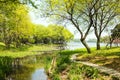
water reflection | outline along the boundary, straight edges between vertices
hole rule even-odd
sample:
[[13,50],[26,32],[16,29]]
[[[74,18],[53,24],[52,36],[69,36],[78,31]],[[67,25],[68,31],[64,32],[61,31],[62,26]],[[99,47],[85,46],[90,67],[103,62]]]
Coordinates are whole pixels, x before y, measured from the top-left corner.
[[44,68],[40,68],[45,66],[43,66],[43,65],[45,61],[45,60],[41,58],[43,58],[47,59],[44,57],[43,56],[45,55],[41,55],[39,56],[32,56],[23,58],[15,59],[7,57],[0,57],[0,80],[47,80],[47,76],[45,72]]
[[34,73],[32,75],[32,80],[47,80],[47,76],[46,76],[44,68],[40,68],[42,69],[36,69]]
[[12,70],[13,70],[12,65],[13,59],[9,57],[0,57],[0,80],[5,80],[6,77],[11,74]]

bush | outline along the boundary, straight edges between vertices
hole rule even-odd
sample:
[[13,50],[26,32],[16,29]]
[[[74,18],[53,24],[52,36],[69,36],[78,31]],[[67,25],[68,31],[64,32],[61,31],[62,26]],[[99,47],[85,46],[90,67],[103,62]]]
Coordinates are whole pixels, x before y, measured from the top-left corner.
[[56,70],[58,73],[61,72],[67,68],[67,65],[69,65],[71,61],[70,60],[68,55],[60,55],[57,59],[57,65]]
[[[80,64],[76,64],[74,62],[70,68],[70,72],[69,70],[70,77],[74,78],[74,75],[79,75],[80,76],[81,74],[82,77],[93,78],[97,78],[98,76],[98,70],[95,68],[90,67],[85,65]],[[79,76],[79,78],[80,78],[80,77]]]
[[50,76],[51,78],[51,80],[60,80],[59,74],[58,76],[56,73],[54,73]]

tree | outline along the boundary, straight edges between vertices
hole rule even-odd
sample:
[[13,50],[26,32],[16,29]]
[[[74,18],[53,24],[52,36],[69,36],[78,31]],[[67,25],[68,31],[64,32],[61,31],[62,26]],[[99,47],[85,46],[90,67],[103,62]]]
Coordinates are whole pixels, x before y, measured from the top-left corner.
[[31,24],[30,18],[29,18],[27,9],[24,5],[20,5],[17,9],[17,10],[14,11],[14,20],[11,20],[14,22],[15,26],[13,32],[14,37],[14,41],[13,41],[16,46],[17,47],[18,47],[22,44],[20,43],[26,44],[30,42],[34,33],[34,26],[32,22]]
[[71,34],[71,32],[67,30],[64,26],[56,25],[48,25],[48,29],[50,30],[50,36],[49,37],[51,38],[51,42],[54,43],[63,43],[63,44],[71,40],[72,38],[73,40],[73,34]]
[[16,47],[21,46],[19,45],[23,42],[23,38],[25,41],[25,39],[30,40],[31,36],[32,38],[33,30],[34,30],[33,27],[32,23],[30,21],[29,16],[27,16],[27,9],[24,5],[20,4],[16,3],[18,2],[13,2],[9,1],[6,3],[4,2],[0,4],[0,19],[1,17],[0,24],[0,28],[1,38],[2,42],[4,42],[6,46],[6,48],[9,48],[10,46],[10,44],[14,44]]
[[97,4],[98,0],[49,0],[51,1],[47,0],[46,3],[47,3],[46,5],[48,6],[47,10],[44,11],[48,11],[47,14],[51,16],[53,17],[51,18],[56,18],[62,21],[66,21],[73,25],[79,32],[81,36],[80,35],[80,40],[87,50],[88,53],[91,53],[91,51],[88,45],[85,40],[87,36],[88,35],[91,28],[93,24],[93,19],[92,21],[94,13],[93,10],[94,6]]
[[110,32],[112,32],[111,36],[110,47],[111,49],[112,45],[113,42],[117,44],[117,46],[120,42],[120,24],[117,24],[113,30]]
[[93,24],[95,35],[97,39],[97,43],[96,46],[98,51],[100,48],[100,41],[102,32],[107,28],[105,27],[111,26],[109,25],[112,21],[113,23],[113,21],[116,17],[118,14],[117,12],[119,8],[119,5],[120,1],[118,0],[105,0],[107,1],[103,0],[98,0],[98,3],[94,6],[93,10],[95,14],[92,20],[93,20]]
[[13,12],[16,8],[14,7],[18,4],[13,3],[10,1],[7,2],[9,3],[1,3],[0,6],[0,16],[1,14],[0,18],[1,16],[0,27],[1,37],[3,42],[4,42],[7,48],[9,48],[11,43],[12,43],[12,34],[11,29],[12,29],[15,27],[10,25],[14,22],[10,21],[13,20],[13,17],[12,17],[14,13]]
[[34,37],[36,45],[38,43],[49,43],[49,41],[44,41],[47,40],[49,34],[49,30],[47,29],[48,28],[42,25],[35,25],[35,30]]
[[34,37],[36,45],[38,43],[46,43],[44,44],[51,43],[56,44],[60,42],[58,41],[62,41],[64,43],[72,39],[73,37],[73,35],[66,29],[62,26],[53,24],[49,25],[46,27],[42,25],[36,25],[35,28],[35,32]]

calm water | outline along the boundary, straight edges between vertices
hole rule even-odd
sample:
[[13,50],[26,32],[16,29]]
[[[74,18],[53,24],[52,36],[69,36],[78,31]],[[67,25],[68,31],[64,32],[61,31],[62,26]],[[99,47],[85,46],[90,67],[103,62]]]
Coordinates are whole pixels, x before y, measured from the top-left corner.
[[[3,72],[5,72],[6,71],[6,68],[9,68],[7,69],[8,71],[6,72],[9,75],[6,77],[6,79],[2,78],[2,76],[1,76],[1,72],[0,72],[0,80],[47,80],[47,76],[44,68],[45,67],[44,64],[47,64],[47,62],[46,61],[48,61],[48,60],[46,60],[48,58],[49,59],[48,57],[44,57],[48,55],[50,56],[50,54],[46,54],[46,55],[39,55],[39,56],[30,56],[30,57],[22,58],[22,59],[13,59],[13,62],[9,62],[10,58],[5,58],[4,61],[2,62],[3,64],[2,67],[1,67],[1,65],[0,65],[0,71],[1,71],[1,68],[6,67],[6,68],[4,68]],[[11,66],[12,65],[8,66],[6,63],[12,63],[12,64],[15,64]],[[0,64],[3,59],[3,58],[0,58]],[[12,69],[12,71],[9,71],[10,69]],[[3,62],[5,62],[4,64]],[[11,68],[11,67],[13,67]],[[2,74],[4,74],[2,73]],[[52,58],[52,57],[51,57]],[[6,59],[6,60],[5,60]],[[4,76],[4,75],[3,75]]]
[[41,69],[36,69],[35,72],[33,72],[32,76],[32,80],[47,80],[47,76],[45,72],[44,68],[39,68]]
[[[83,44],[80,42],[70,42],[68,43],[67,44],[66,49],[68,49],[72,50],[80,48],[84,48]],[[96,43],[94,42],[87,42],[88,44],[88,46],[92,47],[96,47]],[[102,46],[106,46],[106,44],[104,43],[99,44]]]
[[[41,63],[45,62],[46,57],[45,58],[42,56],[31,56],[33,57],[28,57],[24,59],[16,60],[18,64],[19,63],[17,66],[14,65],[16,69],[11,73],[10,74],[5,80],[47,80],[47,76],[45,72],[44,66],[41,66]],[[84,48],[84,46],[79,42],[70,42],[68,43],[67,44],[66,49],[72,50],[75,49],[80,48]],[[92,42],[88,42],[88,45],[91,47],[95,47],[96,45],[96,43]],[[101,43],[101,46],[105,46],[107,44]],[[9,62],[10,58],[9,60],[8,58],[8,64]],[[6,63],[5,67],[7,65]],[[2,79],[0,79],[0,80],[4,80]],[[46,64],[48,63],[43,63]],[[44,55],[46,56],[48,55]],[[16,65],[16,62],[15,63]]]

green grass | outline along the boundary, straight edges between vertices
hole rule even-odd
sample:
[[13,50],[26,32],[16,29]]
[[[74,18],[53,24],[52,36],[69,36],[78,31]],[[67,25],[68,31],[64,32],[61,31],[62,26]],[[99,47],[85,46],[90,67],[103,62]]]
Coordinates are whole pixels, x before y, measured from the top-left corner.
[[117,56],[118,57],[120,57],[120,48],[115,48],[107,49],[103,48],[100,50],[95,50],[93,47],[92,49],[92,53],[91,54],[85,53],[78,55],[78,58],[82,58],[80,59],[85,58],[92,57],[90,58],[95,57],[112,57],[113,58]]
[[[92,67],[86,66],[82,64],[78,64],[70,61],[70,56],[74,54],[78,54],[77,58],[79,58],[81,60],[94,62],[94,60],[96,64],[98,60],[98,63],[102,63],[102,64],[106,62],[109,62],[109,59],[111,62],[111,58],[117,61],[115,58],[119,59],[118,60],[119,62],[120,58],[118,58],[120,56],[119,53],[120,49],[119,51],[120,48],[105,49],[105,48],[104,46],[101,50],[97,50],[94,48],[92,48],[92,52],[91,54],[87,53],[87,52],[84,48],[80,49],[72,50],[66,50],[59,52],[58,56],[57,54],[56,67],[55,66],[52,74],[50,74],[50,79],[55,80],[60,80],[61,77],[64,76],[64,79],[61,80],[68,80],[66,79],[73,80],[106,80],[107,77],[108,80],[112,80],[111,76],[103,74],[102,74],[96,69]],[[117,64],[113,66],[117,66],[113,69],[119,70],[118,67],[119,69],[119,64]],[[105,58],[108,58],[108,60],[103,59]]]
[[116,47],[109,49],[102,48],[104,49],[98,50],[93,49],[92,53],[91,54],[85,53],[81,54],[81,53],[77,56],[77,60],[84,61],[86,61],[94,63],[100,65],[105,66],[109,68],[111,68],[120,72],[120,48],[119,47],[117,48],[118,47],[114,48]]
[[50,44],[48,45],[28,45],[22,46],[18,48],[12,47],[9,49],[5,49],[5,45],[2,43],[0,43],[0,55],[1,57],[8,56],[13,58],[17,58],[20,57],[18,58],[32,55],[37,55],[42,53],[39,51],[48,51],[56,49],[56,47],[57,45]]

